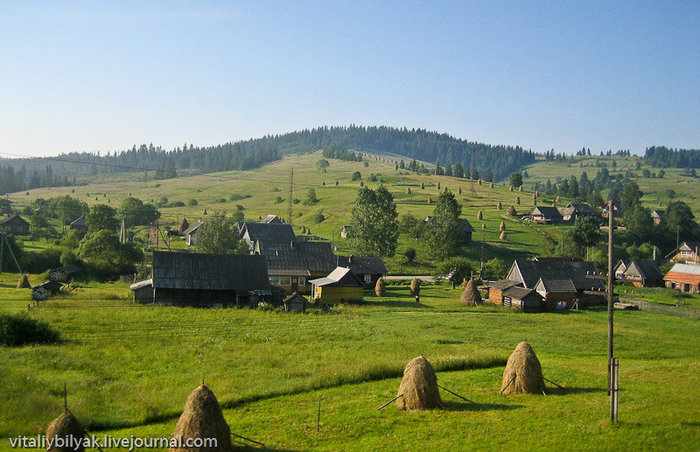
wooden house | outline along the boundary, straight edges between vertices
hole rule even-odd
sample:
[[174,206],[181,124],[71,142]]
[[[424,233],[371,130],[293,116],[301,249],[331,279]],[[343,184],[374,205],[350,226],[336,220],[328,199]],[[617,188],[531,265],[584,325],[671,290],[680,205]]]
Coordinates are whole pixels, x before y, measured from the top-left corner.
[[503,304],[503,292],[510,288],[518,286],[522,287],[522,282],[516,281],[505,279],[507,280],[502,280],[494,281],[484,284],[488,289],[488,299],[490,303],[497,304]]
[[685,264],[681,263],[676,263],[664,277],[666,287],[676,289],[685,292],[699,294],[700,292],[700,265]]
[[341,256],[337,257],[338,266],[350,268],[350,271],[362,282],[365,289],[369,289],[374,288],[378,279],[387,274],[387,270],[383,260],[379,257],[371,257],[351,256],[353,255],[347,257]]
[[538,206],[531,212],[530,217],[533,222],[546,224],[553,223],[559,223],[563,221],[563,217],[559,211],[556,207],[546,206]]
[[700,264],[700,242],[684,242],[665,257],[673,262],[678,263],[693,264],[697,265]]
[[82,215],[70,223],[69,228],[72,230],[77,230],[81,235],[85,235],[88,231],[88,227],[87,227],[85,215]]
[[340,237],[343,238],[348,238],[351,227],[350,225],[345,225],[341,228],[340,233]]
[[544,298],[535,290],[516,286],[513,286],[503,291],[503,305],[506,306],[518,308],[523,312],[542,312],[545,308]]
[[308,293],[311,287],[308,280],[327,275],[337,266],[331,243],[325,242],[298,242],[293,240],[289,242],[278,243],[263,241],[256,242],[253,252],[262,255],[265,259],[271,284],[282,288],[287,292],[299,292]]
[[12,214],[0,219],[0,232],[9,233],[16,235],[28,235],[30,232],[30,224],[20,216],[15,214]]
[[644,259],[640,260],[633,260],[629,265],[625,271],[622,278],[625,283],[633,285],[637,287],[655,287],[662,286],[664,275],[660,270],[655,260],[651,259]]
[[266,224],[275,223],[283,223],[282,219],[276,215],[267,215],[261,222]]
[[183,236],[185,241],[188,246],[193,246],[196,241],[196,234],[198,229],[203,223],[202,221],[198,221],[183,231]]
[[[460,236],[462,241],[467,243],[471,242],[473,233],[475,230],[468,220],[463,218],[458,218],[458,223]],[[423,221],[427,223],[431,222],[432,216],[426,216]]]
[[651,215],[652,218],[655,224],[660,224],[663,220],[664,216],[664,212],[659,210],[652,210]]
[[274,244],[280,244],[284,243],[288,244],[295,240],[295,234],[290,224],[274,222],[267,223],[251,222],[243,222],[238,224],[240,237],[247,243],[251,251],[254,252],[257,243]]
[[594,211],[588,204],[582,203],[569,203],[565,208],[558,209],[562,217],[562,221],[574,221],[578,218],[592,216],[596,213]]
[[348,302],[363,301],[363,286],[361,281],[346,267],[338,267],[326,277],[311,280],[313,297],[318,303],[325,304],[334,304]]
[[577,303],[581,306],[605,303],[605,285],[602,280],[590,277],[598,273],[594,264],[579,258],[545,258],[539,257],[531,261],[515,260],[509,271],[506,279],[521,283],[523,287],[536,290],[544,299],[548,310],[563,306],[570,307]]
[[295,291],[294,293],[290,295],[283,299],[283,304],[285,312],[305,312],[308,302],[306,298],[302,295]]
[[258,302],[271,294],[268,275],[264,257],[253,255],[221,255],[175,252],[163,252],[155,251],[153,255],[151,278],[131,285],[130,289],[134,292],[134,301],[141,303],[157,303],[181,306],[257,307]]
[[620,260],[614,268],[614,275],[616,280],[620,281],[624,278],[624,274],[627,269],[627,264],[622,260]]

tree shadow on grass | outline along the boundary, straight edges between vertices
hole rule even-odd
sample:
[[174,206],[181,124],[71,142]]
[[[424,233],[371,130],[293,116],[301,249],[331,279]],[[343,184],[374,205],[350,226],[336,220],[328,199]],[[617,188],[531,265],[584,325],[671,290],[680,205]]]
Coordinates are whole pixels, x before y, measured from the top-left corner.
[[487,404],[474,403],[449,401],[450,402],[443,402],[445,410],[450,411],[475,411],[473,412],[482,411],[492,411],[501,410],[503,411],[524,408],[524,405],[516,405],[494,404],[487,403]]

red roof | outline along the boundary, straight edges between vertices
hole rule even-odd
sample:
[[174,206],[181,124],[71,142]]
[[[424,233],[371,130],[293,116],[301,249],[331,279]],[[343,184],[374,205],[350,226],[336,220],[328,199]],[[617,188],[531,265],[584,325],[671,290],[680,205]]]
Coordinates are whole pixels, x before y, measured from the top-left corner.
[[685,283],[685,284],[700,285],[700,275],[679,272],[675,272],[671,271],[672,272],[668,272],[664,278],[664,280],[669,281]]

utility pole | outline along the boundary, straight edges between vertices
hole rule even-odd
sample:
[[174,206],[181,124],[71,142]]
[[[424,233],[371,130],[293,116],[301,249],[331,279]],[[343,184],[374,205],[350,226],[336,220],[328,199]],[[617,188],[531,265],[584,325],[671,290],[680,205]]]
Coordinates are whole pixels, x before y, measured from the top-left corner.
[[290,169],[290,180],[289,184],[288,203],[288,220],[289,224],[293,227],[293,220],[292,216],[293,212],[293,199],[292,201],[293,193],[293,165]]
[[610,200],[608,203],[608,224],[609,228],[608,241],[608,351],[607,355],[608,359],[608,394],[611,394],[612,386],[611,370],[613,355],[613,334],[614,286],[614,276],[613,272],[614,258],[614,250],[613,245],[614,241],[613,237],[614,225],[614,201]]

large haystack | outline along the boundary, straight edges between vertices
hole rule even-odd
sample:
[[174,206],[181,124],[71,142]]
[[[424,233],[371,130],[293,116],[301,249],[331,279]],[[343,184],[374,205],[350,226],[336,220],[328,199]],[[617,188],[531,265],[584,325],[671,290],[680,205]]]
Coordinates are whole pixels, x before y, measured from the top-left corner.
[[26,274],[22,274],[22,275],[19,280],[16,288],[18,289],[27,288],[31,289],[32,288],[29,282],[28,278]]
[[507,235],[505,230],[503,230],[500,235],[499,238],[501,240],[507,240]]
[[415,296],[420,294],[421,279],[415,278],[411,280],[410,287],[411,295]]
[[542,394],[545,388],[541,365],[532,348],[527,342],[523,341],[516,348],[509,358],[504,371],[501,390],[506,394],[513,393]]
[[442,403],[437,382],[437,378],[433,368],[429,361],[422,356],[419,356],[410,361],[406,366],[404,370],[403,377],[398,393],[401,397],[396,401],[396,405],[400,408],[407,411],[417,411],[438,408],[442,408]]
[[386,291],[385,282],[382,276],[377,281],[375,285],[375,294],[379,297],[383,297],[386,295]]
[[469,279],[466,284],[465,289],[461,296],[460,301],[464,304],[470,306],[474,306],[482,303],[481,295],[475,285],[473,279]]
[[216,438],[218,447],[182,448],[170,448],[169,451],[187,451],[191,452],[216,451],[228,451],[232,450],[230,429],[223,416],[218,400],[211,390],[205,385],[201,385],[192,392],[187,399],[184,410],[177,423],[173,437],[190,438]]
[[77,451],[70,442],[79,442],[80,444],[78,451],[84,451],[82,441],[84,437],[85,431],[83,427],[77,419],[69,412],[64,412],[50,423],[46,431],[46,437],[52,440],[57,437],[69,442],[66,447],[52,447],[49,452],[59,452]]

